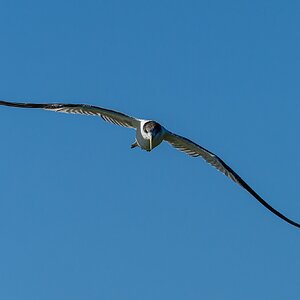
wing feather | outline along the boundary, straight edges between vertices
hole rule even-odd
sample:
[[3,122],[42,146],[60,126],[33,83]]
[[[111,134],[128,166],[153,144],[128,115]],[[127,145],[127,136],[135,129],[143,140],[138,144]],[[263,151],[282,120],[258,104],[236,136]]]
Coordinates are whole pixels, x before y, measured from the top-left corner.
[[14,102],[0,101],[0,105],[15,107],[24,108],[38,108],[51,111],[66,113],[75,114],[79,114],[93,116],[99,116],[106,121],[120,126],[132,128],[138,128],[140,123],[139,119],[129,116],[120,112],[95,106],[83,104],[74,104],[52,103],[43,103],[45,104],[37,103],[20,103]]
[[191,156],[196,157],[200,156],[201,157],[210,164],[216,168],[221,172],[227,176],[232,180],[241,186],[246,190],[254,197],[264,206],[273,213],[290,224],[300,228],[300,224],[297,223],[288,218],[275,209],[259,196],[239,175],[234,171],[221,159],[218,156],[190,140],[186,138],[167,131],[165,134],[164,139],[177,149]]

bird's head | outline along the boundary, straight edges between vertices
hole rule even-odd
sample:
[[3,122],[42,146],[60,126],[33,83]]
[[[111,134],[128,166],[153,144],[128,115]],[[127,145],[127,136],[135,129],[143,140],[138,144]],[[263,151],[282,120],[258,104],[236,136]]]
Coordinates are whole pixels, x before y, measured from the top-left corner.
[[145,134],[146,134],[149,139],[150,145],[150,152],[153,148],[153,140],[157,134],[158,135],[161,132],[162,128],[160,124],[154,121],[147,121],[143,126],[143,130]]

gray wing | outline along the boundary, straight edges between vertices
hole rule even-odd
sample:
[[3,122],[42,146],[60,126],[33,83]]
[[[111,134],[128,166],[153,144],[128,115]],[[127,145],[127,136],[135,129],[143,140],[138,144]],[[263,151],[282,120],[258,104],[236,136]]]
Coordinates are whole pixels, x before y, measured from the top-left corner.
[[52,103],[46,103],[42,104],[38,103],[18,103],[14,102],[0,101],[0,105],[23,108],[36,108],[58,112],[87,115],[100,116],[103,120],[120,126],[132,128],[138,128],[139,124],[139,119],[129,116],[120,112],[95,106],[83,104],[74,104]]
[[186,138],[167,131],[165,134],[164,139],[177,149],[184,152],[189,155],[193,157],[202,157],[206,161],[245,189],[263,205],[269,210],[276,215],[290,224],[300,228],[300,224],[296,223],[285,216],[275,209],[259,196],[244,180],[223,161],[218,156],[190,140]]
[[234,181],[239,184],[239,182],[234,174],[228,168],[220,158],[211,152],[188,139],[170,132],[169,132],[165,134],[164,139],[177,149],[193,157],[201,157],[207,162],[216,168],[224,174]]

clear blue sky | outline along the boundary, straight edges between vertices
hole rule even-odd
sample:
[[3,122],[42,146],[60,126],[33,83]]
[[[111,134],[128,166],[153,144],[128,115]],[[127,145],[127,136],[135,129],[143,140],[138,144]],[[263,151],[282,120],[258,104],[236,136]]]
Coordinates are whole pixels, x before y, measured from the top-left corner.
[[[0,203],[0,299],[11,300],[53,299],[90,300],[231,299],[298,299],[300,292],[300,231],[271,214],[246,192],[200,159],[191,158],[164,144],[150,153],[137,149],[131,150],[130,145],[134,140],[134,132],[104,122],[98,118],[60,114],[38,110],[25,110],[0,107],[1,142]],[[176,133],[184,135],[219,155],[274,207],[296,221],[300,222],[299,159],[299,135],[300,1],[146,1],[142,0],[130,1],[6,1],[0,3],[0,64],[1,100],[14,101],[88,103],[118,110],[137,117],[155,119]]]

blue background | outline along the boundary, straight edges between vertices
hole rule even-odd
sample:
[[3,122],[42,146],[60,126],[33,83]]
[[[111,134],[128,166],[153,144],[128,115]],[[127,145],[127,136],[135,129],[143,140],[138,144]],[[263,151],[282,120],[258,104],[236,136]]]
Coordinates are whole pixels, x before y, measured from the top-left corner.
[[[137,149],[131,150],[130,145],[134,140],[134,131],[115,126],[93,117],[0,107],[1,144],[0,201],[0,299],[19,299],[246,299],[298,299],[300,292],[300,230],[284,222],[265,209],[249,194],[200,159],[188,157],[165,143],[150,153]],[[299,135],[300,1],[163,1],[56,1],[3,1],[0,5],[0,66],[1,98],[8,101],[87,103],[117,110],[137,117],[157,120],[170,130],[189,138],[219,155],[274,207],[296,221],[300,222],[299,175]]]

